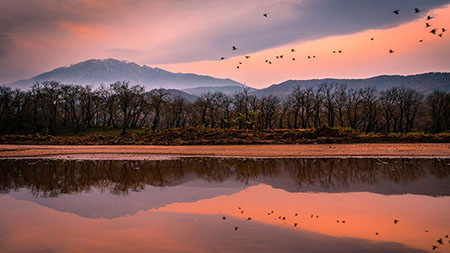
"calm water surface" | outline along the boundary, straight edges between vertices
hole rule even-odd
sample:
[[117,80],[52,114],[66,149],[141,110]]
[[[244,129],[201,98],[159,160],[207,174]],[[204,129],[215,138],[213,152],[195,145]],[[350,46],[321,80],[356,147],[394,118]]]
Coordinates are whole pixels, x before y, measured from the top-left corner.
[[359,158],[337,159],[291,158],[282,159],[200,158],[187,157],[174,159],[129,161],[117,160],[58,160],[40,159],[0,160],[0,252],[216,252],[430,252],[436,245],[435,252],[450,252],[450,192],[450,159],[379,159]]

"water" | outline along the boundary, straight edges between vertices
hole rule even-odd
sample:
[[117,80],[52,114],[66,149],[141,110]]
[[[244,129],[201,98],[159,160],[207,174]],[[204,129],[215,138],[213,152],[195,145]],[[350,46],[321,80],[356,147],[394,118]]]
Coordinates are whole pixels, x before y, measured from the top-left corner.
[[[347,159],[291,158],[282,159],[206,158],[187,157],[175,159],[150,157],[133,161],[114,160],[42,159],[0,160],[0,252],[81,252],[275,252],[410,252],[433,251],[450,252],[450,240],[446,235],[450,234],[450,159],[381,159],[351,158]],[[437,241],[442,238],[442,245]]]

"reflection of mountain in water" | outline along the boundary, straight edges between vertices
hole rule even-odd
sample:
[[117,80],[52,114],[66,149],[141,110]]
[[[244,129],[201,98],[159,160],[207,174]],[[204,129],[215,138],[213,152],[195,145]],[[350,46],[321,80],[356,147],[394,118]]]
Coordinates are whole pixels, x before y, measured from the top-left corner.
[[244,187],[262,183],[291,192],[369,192],[385,194],[417,194],[435,196],[450,196],[450,161],[434,159],[316,159],[311,158],[259,159],[184,158],[179,160],[151,161],[76,161],[54,160],[0,160],[0,191],[6,193],[12,190],[19,190],[9,194],[17,199],[30,200],[57,210],[68,211],[84,217],[93,218],[112,218],[136,213],[141,210],[148,210],[178,202],[193,202],[222,195],[228,195],[241,191]]

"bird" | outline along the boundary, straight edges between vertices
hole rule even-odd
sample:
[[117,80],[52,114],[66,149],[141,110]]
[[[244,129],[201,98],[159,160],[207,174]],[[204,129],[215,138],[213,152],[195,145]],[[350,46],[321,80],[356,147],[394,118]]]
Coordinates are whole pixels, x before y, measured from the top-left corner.
[[242,62],[239,62],[239,64],[242,64]]
[[399,221],[396,219],[394,219],[394,224],[397,224]]
[[226,220],[226,217],[222,217],[223,220]]
[[[239,69],[239,66],[236,66],[237,69]],[[243,213],[243,211],[240,212]]]
[[295,52],[295,49],[291,49],[291,52]]
[[444,28],[442,28],[442,32],[446,32],[447,30]]
[[336,51],[333,51],[333,53],[336,53]]
[[311,59],[310,55],[309,57],[308,55],[308,59]]
[[441,237],[440,239],[437,240],[438,243],[442,245],[443,245],[443,241]]
[[442,33],[437,36],[442,37]]
[[429,28],[431,25],[428,23],[426,23],[426,28]]
[[237,47],[236,46],[232,46],[232,51],[238,50],[237,49]]
[[265,62],[268,63],[269,62],[266,58]]
[[284,217],[281,219],[285,220],[287,218]]
[[248,217],[247,221],[250,221],[251,219],[251,217]]
[[219,59],[223,60],[226,58],[222,57]]
[[[393,50],[389,50],[390,55],[391,54],[395,52]],[[394,223],[397,223],[395,221],[397,220],[395,220]]]
[[[245,211],[241,211],[241,214],[245,213],[243,212]],[[238,68],[240,67],[238,66],[237,66]]]
[[445,234],[445,238],[448,238],[450,236],[446,235]]
[[236,232],[238,229],[238,227],[236,225],[234,229],[235,229]]
[[311,218],[315,217],[313,216],[315,215],[311,215]]
[[426,19],[429,20],[433,19],[434,17],[428,15]]
[[298,216],[297,212],[296,214],[295,212],[295,216]]
[[379,233],[378,232],[375,233],[378,237]]
[[345,223],[345,220],[343,220],[342,223]]
[[272,64],[271,60],[270,62],[269,60],[269,64]]
[[339,50],[338,53],[342,53],[342,50]]
[[421,43],[424,41],[422,39],[418,41]]
[[417,8],[415,8],[415,12],[416,14],[420,12],[421,10]]
[[433,245],[432,244],[432,249],[434,250],[439,247],[436,247],[438,246]]
[[279,59],[279,56],[276,56],[276,59]]
[[399,15],[399,13],[400,9],[396,9],[398,10],[394,10],[393,13],[397,15]]
[[294,223],[294,227],[298,226],[297,225],[297,223]]
[[339,220],[337,220],[337,223],[339,223]]
[[280,55],[280,58],[283,58],[283,55]]
[[267,18],[269,16],[267,15],[269,14],[265,13],[262,15]]
[[371,41],[374,41],[374,38],[372,36]]
[[316,58],[316,56],[313,56],[313,58]]
[[295,61],[295,58],[292,58],[293,61]]
[[269,213],[266,214],[269,215],[270,215],[270,211]]
[[246,59],[249,59],[251,57],[249,56],[245,56]]
[[435,35],[436,35],[436,31],[438,30],[434,29],[433,29],[429,32],[431,33]]

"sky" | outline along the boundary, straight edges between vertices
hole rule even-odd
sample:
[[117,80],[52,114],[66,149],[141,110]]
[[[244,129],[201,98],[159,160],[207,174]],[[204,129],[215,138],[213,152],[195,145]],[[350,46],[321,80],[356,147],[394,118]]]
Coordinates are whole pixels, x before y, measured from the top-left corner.
[[[290,79],[335,78],[361,78],[384,74],[413,74],[433,71],[440,72],[450,71],[450,32],[442,32],[442,28],[450,29],[450,0],[220,0],[57,0],[0,0],[0,84],[34,76],[52,69],[91,59],[115,58],[153,67],[159,67],[169,71],[201,74],[224,78],[230,78],[253,87],[261,88]],[[437,36],[430,33],[431,29],[437,29]],[[401,10],[398,16],[392,12],[397,9]],[[425,20],[428,15],[433,16],[432,20]],[[421,12],[415,13],[414,8],[419,8]],[[432,27],[426,28],[427,21]]]

